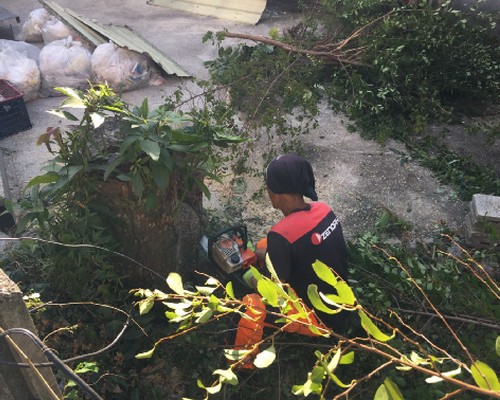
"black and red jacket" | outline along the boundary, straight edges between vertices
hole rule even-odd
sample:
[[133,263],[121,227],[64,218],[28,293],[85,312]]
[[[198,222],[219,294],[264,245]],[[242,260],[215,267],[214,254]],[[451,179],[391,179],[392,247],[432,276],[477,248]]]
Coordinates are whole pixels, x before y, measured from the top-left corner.
[[[339,220],[327,204],[320,202],[314,202],[308,204],[305,208],[293,212],[272,227],[267,236],[267,250],[272,263],[280,280],[289,283],[296,292],[308,306],[312,307],[307,295],[307,289],[310,284],[317,284],[319,292],[328,293],[335,293],[334,289],[317,277],[312,267],[314,261],[319,260],[334,270],[346,281],[348,276],[348,261],[346,245]],[[333,328],[338,327],[343,320],[343,316],[331,315],[316,311],[319,318],[328,326]]]

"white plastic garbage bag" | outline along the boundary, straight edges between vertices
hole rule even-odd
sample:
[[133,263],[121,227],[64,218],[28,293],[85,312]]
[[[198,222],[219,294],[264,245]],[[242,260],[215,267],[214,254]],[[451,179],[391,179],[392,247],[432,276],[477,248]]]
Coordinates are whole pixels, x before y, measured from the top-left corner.
[[45,8],[39,8],[32,11],[31,12],[28,18],[23,25],[21,31],[21,35],[20,39],[24,41],[31,42],[43,42],[42,28],[45,23],[50,20],[50,14]]
[[26,102],[37,98],[41,82],[40,72],[37,63],[32,59],[27,57],[26,53],[17,52],[14,48],[6,46],[0,52],[0,79],[8,80],[16,89],[23,93],[23,97]]
[[152,61],[147,57],[139,53],[117,46],[112,41],[97,46],[92,55],[92,70],[94,77],[95,83],[106,83],[111,87],[118,92],[132,91],[149,85],[152,77],[158,75],[157,69]]
[[52,16],[42,27],[42,35],[44,44],[46,45],[56,40],[61,40],[66,38],[71,35],[74,41],[81,41],[81,39],[77,33],[74,29],[72,29],[63,22],[57,18]]
[[36,46],[32,44],[22,41],[4,39],[0,39],[0,51],[9,48],[14,50],[19,53],[24,54],[29,58],[34,60],[38,66],[39,61],[39,57],[40,49]]
[[52,89],[55,87],[70,87],[80,89],[84,89],[88,88],[88,83],[91,78],[91,52],[83,46],[81,42],[73,40],[69,35],[66,39],[58,40],[54,41],[43,47],[40,53],[40,59],[41,87],[40,96],[59,96],[62,94]]

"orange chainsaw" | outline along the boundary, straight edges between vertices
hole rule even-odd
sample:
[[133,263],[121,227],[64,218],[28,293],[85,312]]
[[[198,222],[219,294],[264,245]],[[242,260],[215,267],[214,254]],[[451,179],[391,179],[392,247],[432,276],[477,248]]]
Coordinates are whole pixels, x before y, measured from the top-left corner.
[[215,264],[225,273],[229,275],[241,270],[246,270],[250,265],[257,266],[257,256],[253,250],[252,245],[248,240],[247,229],[245,225],[236,225],[224,229],[210,236],[202,236],[201,244],[207,253],[209,260]]

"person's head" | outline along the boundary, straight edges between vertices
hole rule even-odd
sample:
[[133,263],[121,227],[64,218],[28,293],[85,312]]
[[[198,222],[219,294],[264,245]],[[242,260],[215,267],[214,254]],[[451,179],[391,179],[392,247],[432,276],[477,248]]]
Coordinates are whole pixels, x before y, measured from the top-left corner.
[[294,154],[286,154],[277,157],[270,162],[265,171],[265,180],[270,199],[274,207],[284,211],[281,203],[285,200],[288,204],[290,201],[303,202],[303,196],[307,197],[314,201],[319,200],[315,190],[315,177],[310,163],[303,158]]

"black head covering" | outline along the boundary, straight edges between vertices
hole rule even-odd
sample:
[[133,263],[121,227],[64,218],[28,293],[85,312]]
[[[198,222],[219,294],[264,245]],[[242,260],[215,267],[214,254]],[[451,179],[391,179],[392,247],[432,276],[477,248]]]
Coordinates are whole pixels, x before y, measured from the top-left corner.
[[277,157],[271,161],[266,170],[265,175],[266,184],[273,193],[280,194],[300,194],[309,198],[314,201],[319,200],[315,188],[315,177],[310,163],[303,158],[294,154],[286,154]]

